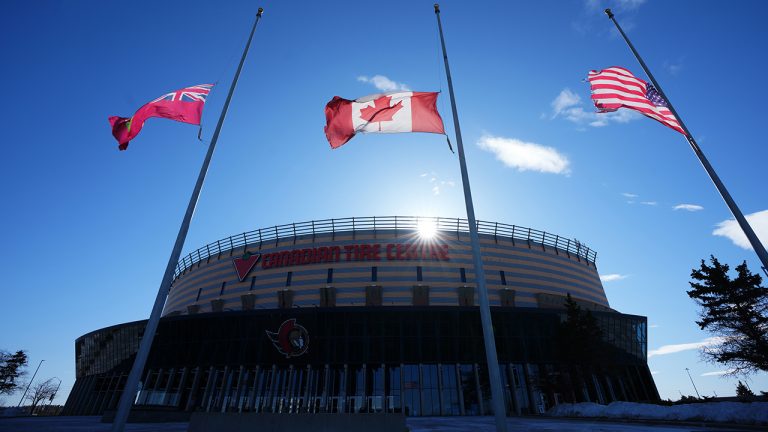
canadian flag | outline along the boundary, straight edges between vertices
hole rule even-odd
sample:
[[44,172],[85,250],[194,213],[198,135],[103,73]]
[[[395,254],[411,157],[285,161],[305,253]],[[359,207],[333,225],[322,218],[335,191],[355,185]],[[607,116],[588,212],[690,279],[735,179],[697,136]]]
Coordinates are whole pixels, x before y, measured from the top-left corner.
[[326,119],[325,134],[332,148],[337,148],[349,141],[356,133],[386,133],[423,132],[444,134],[444,126],[436,107],[437,92],[412,92],[408,91],[383,94],[376,94],[353,100],[349,100],[336,96],[325,106]]

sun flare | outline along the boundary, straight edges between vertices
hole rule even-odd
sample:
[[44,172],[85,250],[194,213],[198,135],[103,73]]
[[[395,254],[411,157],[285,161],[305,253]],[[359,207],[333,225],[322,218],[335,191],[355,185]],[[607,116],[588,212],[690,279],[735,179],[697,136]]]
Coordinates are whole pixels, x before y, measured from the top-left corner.
[[426,240],[434,238],[437,233],[437,226],[435,221],[431,219],[420,219],[417,224],[418,235],[422,239]]

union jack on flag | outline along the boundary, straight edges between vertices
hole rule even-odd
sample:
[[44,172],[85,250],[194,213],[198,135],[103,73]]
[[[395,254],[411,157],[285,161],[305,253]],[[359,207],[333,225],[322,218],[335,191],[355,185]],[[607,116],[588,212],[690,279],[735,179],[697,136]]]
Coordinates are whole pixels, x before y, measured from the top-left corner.
[[166,94],[140,107],[131,118],[112,116],[108,118],[112,129],[112,134],[118,140],[120,150],[125,150],[129,142],[138,135],[147,119],[154,117],[158,117],[195,125],[201,125],[202,112],[208,95],[214,84],[201,84],[180,89]]
[[168,93],[154,100],[149,103],[155,103],[161,101],[201,102],[205,102],[206,98],[213,86],[213,84],[202,84],[200,85],[192,86]]

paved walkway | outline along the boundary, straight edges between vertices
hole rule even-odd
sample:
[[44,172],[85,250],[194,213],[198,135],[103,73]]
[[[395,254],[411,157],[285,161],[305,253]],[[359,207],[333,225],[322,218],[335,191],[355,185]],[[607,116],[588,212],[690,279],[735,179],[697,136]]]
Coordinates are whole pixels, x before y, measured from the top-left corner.
[[[526,431],[545,432],[641,432],[645,431],[664,432],[726,432],[755,431],[751,428],[704,427],[687,425],[663,425],[643,423],[625,423],[601,421],[524,417],[507,418],[508,432]],[[26,417],[24,418],[0,418],[0,432],[110,432],[111,424],[101,423],[99,417]],[[407,424],[411,432],[430,432],[434,431],[447,432],[495,432],[495,425],[493,417],[423,417],[407,419]],[[152,424],[127,424],[126,431],[133,432],[187,432],[187,423],[156,423]]]

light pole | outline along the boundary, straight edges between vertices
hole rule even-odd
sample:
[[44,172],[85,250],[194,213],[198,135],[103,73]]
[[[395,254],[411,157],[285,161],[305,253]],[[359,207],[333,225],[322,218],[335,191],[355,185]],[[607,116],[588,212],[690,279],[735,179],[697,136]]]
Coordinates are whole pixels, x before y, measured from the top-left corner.
[[20,407],[20,406],[24,399],[27,393],[32,382],[33,382],[36,375],[39,370],[40,367],[45,360],[44,359],[40,361],[40,362],[34,373],[32,378],[28,384],[22,396],[18,405],[17,404],[17,408]]
[[688,368],[685,368],[685,369],[688,374],[690,380],[692,384],[697,395],[697,398],[701,399],[701,398],[693,380],[691,376]]

